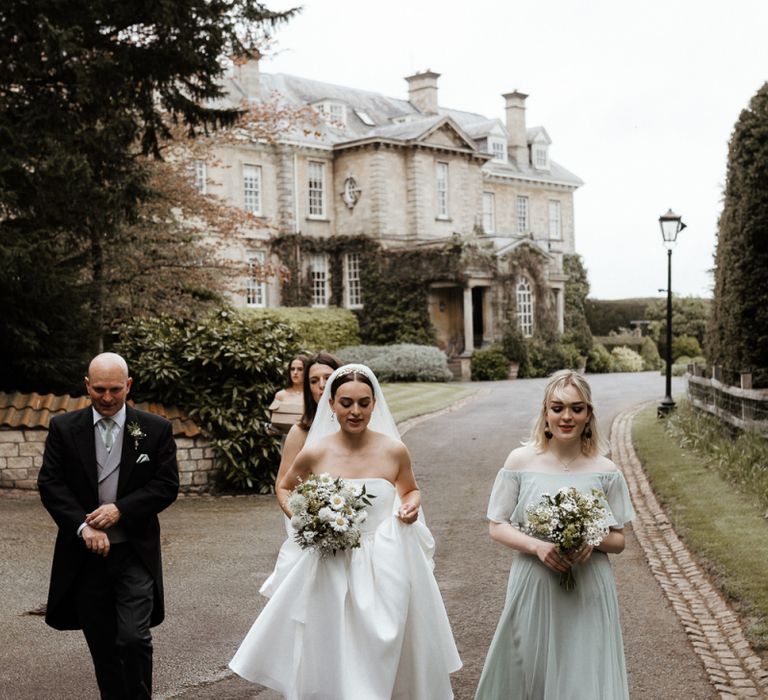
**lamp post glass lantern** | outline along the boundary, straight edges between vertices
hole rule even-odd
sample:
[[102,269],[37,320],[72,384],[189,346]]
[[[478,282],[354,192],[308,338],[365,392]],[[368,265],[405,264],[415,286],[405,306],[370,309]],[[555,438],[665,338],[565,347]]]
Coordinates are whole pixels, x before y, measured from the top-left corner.
[[675,403],[671,395],[672,363],[672,296],[671,269],[672,249],[676,242],[678,234],[686,227],[679,216],[670,209],[658,219],[665,247],[667,248],[668,266],[667,299],[666,330],[666,393],[658,408],[658,417],[663,417],[674,409]]

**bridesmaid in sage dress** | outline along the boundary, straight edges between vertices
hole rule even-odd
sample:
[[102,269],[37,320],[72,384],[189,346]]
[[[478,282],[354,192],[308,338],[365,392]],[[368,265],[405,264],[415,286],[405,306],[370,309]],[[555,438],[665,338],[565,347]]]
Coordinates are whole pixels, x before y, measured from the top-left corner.
[[[600,455],[600,443],[590,387],[582,376],[567,369],[554,374],[546,387],[543,405],[530,440],[523,447],[513,450],[495,479],[488,510],[490,536],[515,551],[510,573],[505,604],[485,662],[475,700],[623,700],[629,698],[616,590],[608,554],[622,553],[625,543],[623,528],[634,516],[625,479],[614,463]],[[570,556],[558,553],[554,544],[525,534],[526,506],[540,501],[544,493],[553,494],[563,487],[573,487],[590,496],[594,488],[602,494],[608,515],[609,533],[596,548],[586,546]],[[569,591],[560,586],[560,574],[572,569],[577,588]]]

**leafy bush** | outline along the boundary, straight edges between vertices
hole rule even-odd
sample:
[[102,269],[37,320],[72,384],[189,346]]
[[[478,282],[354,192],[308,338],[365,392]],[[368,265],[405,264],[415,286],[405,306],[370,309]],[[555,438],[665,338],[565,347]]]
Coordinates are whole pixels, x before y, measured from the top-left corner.
[[223,310],[212,317],[191,323],[165,316],[132,321],[122,326],[116,350],[126,358],[135,381],[132,395],[139,400],[149,400],[177,406],[187,412],[211,438],[226,481],[231,486],[266,493],[272,489],[279,459],[278,443],[264,433],[264,423],[269,420],[267,408],[276,390],[284,384],[285,366],[298,349],[291,327],[266,319]]
[[476,350],[472,356],[471,361],[471,374],[472,380],[479,381],[495,381],[507,379],[509,375],[509,367],[510,361],[504,351],[503,347],[499,344],[495,344],[485,348]]
[[694,337],[687,335],[681,335],[673,338],[672,345],[672,358],[674,363],[678,363],[680,356],[692,357],[701,355],[701,348],[698,340]]
[[357,316],[351,310],[335,308],[286,307],[243,310],[244,314],[258,318],[266,318],[278,323],[286,324],[292,328],[298,345],[305,351],[314,352],[321,350],[333,351],[339,348],[359,343],[359,329]]
[[651,337],[646,336],[643,340],[643,343],[640,350],[640,354],[643,360],[643,371],[651,371],[659,369],[663,364],[656,344]]
[[528,352],[529,362],[524,374],[518,375],[529,377],[545,377],[561,369],[579,369],[582,361],[581,356],[576,346],[568,343],[546,342],[540,339],[534,339],[528,342]]
[[607,373],[611,371],[611,355],[605,347],[600,344],[595,344],[588,354],[587,371],[594,373]]
[[375,373],[379,381],[426,381],[431,382],[452,380],[452,374],[448,368],[446,355],[436,347],[410,344],[398,344],[386,346],[360,345],[338,349],[335,354],[344,363],[352,362],[365,364]]
[[501,345],[503,351],[510,362],[517,362],[523,365],[528,359],[528,346],[519,329],[516,327],[509,328],[504,332]]
[[611,353],[611,372],[638,372],[643,370],[643,358],[637,352],[625,347],[615,347]]

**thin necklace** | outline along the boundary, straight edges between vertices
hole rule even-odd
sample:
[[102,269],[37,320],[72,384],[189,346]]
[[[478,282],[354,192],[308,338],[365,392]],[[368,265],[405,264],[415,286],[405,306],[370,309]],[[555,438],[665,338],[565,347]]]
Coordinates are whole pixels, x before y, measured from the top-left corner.
[[564,471],[570,471],[570,465],[578,459],[582,455],[578,454],[567,462],[564,462],[558,455],[553,452],[553,454],[557,460],[562,466]]

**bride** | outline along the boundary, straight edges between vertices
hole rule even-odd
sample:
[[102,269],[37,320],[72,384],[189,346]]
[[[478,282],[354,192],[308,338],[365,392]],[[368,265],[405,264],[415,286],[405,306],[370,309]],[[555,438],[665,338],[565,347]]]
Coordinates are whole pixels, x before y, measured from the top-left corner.
[[280,691],[288,700],[446,700],[453,697],[449,676],[461,666],[439,590],[432,572],[434,541],[421,516],[421,498],[409,457],[374,374],[364,365],[346,365],[334,371],[327,384],[306,444],[278,487],[278,498],[287,516],[292,517],[286,504],[290,491],[312,474],[326,473],[364,487],[371,498],[367,519],[361,524],[361,546],[321,558],[313,549],[299,549],[291,539],[286,541],[277,566],[263,592],[270,598],[230,663],[231,669],[246,679]]

